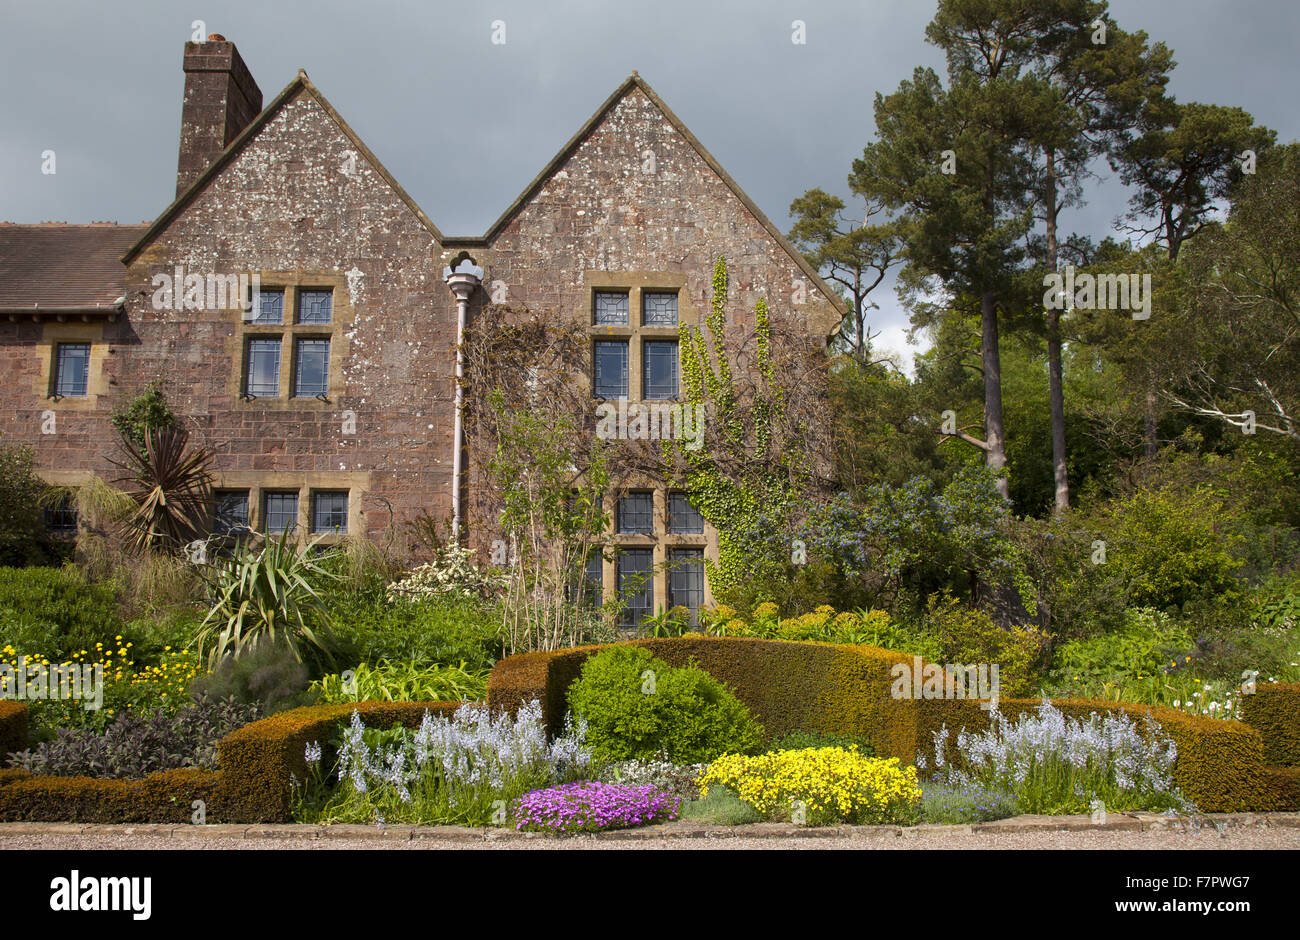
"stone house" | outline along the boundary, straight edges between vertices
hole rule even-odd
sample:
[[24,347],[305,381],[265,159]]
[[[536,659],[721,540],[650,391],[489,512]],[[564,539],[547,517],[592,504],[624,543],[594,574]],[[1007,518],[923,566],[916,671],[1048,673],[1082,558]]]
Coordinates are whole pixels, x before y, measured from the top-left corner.
[[[459,464],[456,371],[459,327],[487,302],[570,311],[591,326],[594,396],[668,400],[677,395],[676,323],[697,323],[707,308],[713,260],[723,254],[729,261],[736,309],[749,310],[764,296],[786,325],[825,340],[840,323],[843,304],[637,73],[626,79],[482,237],[445,237],[301,70],[268,104],[232,42],[216,35],[186,46],[176,198],[148,225],[0,224],[0,428],[5,442],[31,445],[46,481],[72,486],[95,474],[111,480],[116,439],[109,414],[161,378],[171,407],[214,454],[214,526],[383,536],[420,512],[459,523],[467,469]],[[714,537],[685,501],[653,487],[611,507],[627,549],[598,573],[606,589],[673,556],[683,574],[655,576],[632,619],[655,607],[705,602],[708,589],[696,557],[714,550]],[[468,254],[448,283],[448,265]],[[72,525],[66,514],[54,513],[53,525]]]

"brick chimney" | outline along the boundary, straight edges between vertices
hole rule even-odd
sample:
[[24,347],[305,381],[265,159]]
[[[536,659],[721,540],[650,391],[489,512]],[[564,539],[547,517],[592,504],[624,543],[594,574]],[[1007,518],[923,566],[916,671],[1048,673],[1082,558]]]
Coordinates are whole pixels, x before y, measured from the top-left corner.
[[183,63],[185,75],[176,195],[180,195],[204,173],[222,151],[254,118],[262,109],[262,94],[234,45],[219,34],[210,34],[206,42],[186,42]]

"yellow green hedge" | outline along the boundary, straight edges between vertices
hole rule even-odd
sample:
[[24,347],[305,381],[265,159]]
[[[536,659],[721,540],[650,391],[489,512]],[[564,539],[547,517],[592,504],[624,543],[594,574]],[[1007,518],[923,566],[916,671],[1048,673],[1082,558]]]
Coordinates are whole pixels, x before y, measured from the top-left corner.
[[1254,694],[1239,696],[1239,713],[1242,721],[1258,730],[1263,740],[1265,762],[1271,765],[1300,767],[1300,683],[1258,683]]
[[[795,730],[848,734],[869,738],[878,754],[913,762],[918,753],[932,753],[934,732],[947,725],[953,736],[963,727],[980,730],[988,725],[988,713],[972,700],[893,699],[891,666],[912,661],[909,656],[871,647],[703,636],[631,641],[674,666],[692,661],[731,688],[773,737]],[[1167,731],[1178,747],[1174,781],[1202,811],[1265,810],[1285,798],[1285,783],[1265,774],[1261,734],[1243,723],[1198,717],[1173,709],[1092,700],[1064,700],[1052,703],[1070,717],[1085,718],[1092,712],[1124,711],[1140,722],[1148,712]],[[567,690],[588,657],[607,647],[589,647],[509,657],[496,664],[488,683],[488,702],[495,707],[513,708],[533,698],[540,699],[549,728],[562,726]],[[1010,717],[1036,709],[1038,701],[1003,699],[1000,710]]]
[[159,772],[140,780],[33,775],[22,769],[0,770],[0,821],[83,822],[94,823],[191,823],[194,800],[205,802],[207,822],[223,821],[217,793],[220,774],[212,771],[186,768]]
[[[871,647],[759,639],[698,636],[630,641],[675,667],[693,662],[731,689],[773,738],[797,730],[844,733],[871,739],[877,754],[912,761],[916,754],[914,725],[907,702],[890,697],[891,667],[897,663],[911,663],[908,656]],[[609,647],[589,646],[551,652],[523,654],[502,659],[492,671],[488,685],[488,705],[513,710],[532,699],[540,700],[548,727],[553,733],[563,726],[568,689],[588,657]]]
[[0,700],[0,765],[4,764],[4,759],[9,753],[24,750],[27,746],[28,724],[28,710],[25,703],[7,700]]
[[368,725],[390,727],[398,724],[417,727],[425,712],[449,716],[464,703],[458,702],[367,702],[309,706],[280,713],[237,729],[217,744],[221,779],[218,796],[224,822],[286,822],[291,820],[291,775],[302,781],[306,774],[305,747],[310,742],[328,743],[336,727],[357,711]]

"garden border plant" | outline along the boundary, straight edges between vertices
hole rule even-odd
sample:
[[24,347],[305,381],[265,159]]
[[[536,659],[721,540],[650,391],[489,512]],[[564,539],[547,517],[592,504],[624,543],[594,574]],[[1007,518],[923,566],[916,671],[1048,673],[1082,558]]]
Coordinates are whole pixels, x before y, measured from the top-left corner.
[[[859,735],[869,738],[877,755],[898,757],[906,763],[933,749],[933,734],[946,725],[954,736],[961,728],[984,729],[990,717],[974,700],[894,700],[889,693],[891,666],[911,658],[873,647],[785,641],[698,636],[634,641],[673,666],[692,661],[728,685],[773,737],[796,730]],[[1296,777],[1282,768],[1265,768],[1263,737],[1258,730],[1242,723],[1194,716],[1174,709],[1087,699],[1053,701],[1069,718],[1123,711],[1139,721],[1149,712],[1176,742],[1179,751],[1173,780],[1202,812],[1298,809]],[[488,687],[489,705],[511,708],[535,697],[542,703],[544,715],[552,731],[562,726],[564,696],[586,659],[606,646],[592,646],[546,653],[525,654],[504,659],[494,668]],[[999,704],[1008,717],[1037,708],[1038,700],[1005,699]]]
[[[220,771],[172,770],[137,781],[33,776],[22,770],[0,770],[0,821],[189,822],[193,800],[205,800],[210,822],[291,822],[292,779],[306,779],[305,745],[324,740],[356,710],[369,725],[418,725],[425,712],[451,715],[463,702],[364,702],[312,706],[286,711],[240,728],[218,743]],[[692,662],[727,684],[775,739],[796,730],[867,737],[880,756],[896,756],[908,763],[932,746],[933,730],[986,726],[989,716],[974,701],[896,700],[890,696],[890,667],[910,657],[872,647],[767,640],[689,636],[681,638],[632,641],[673,666]],[[1179,745],[1175,782],[1202,812],[1300,809],[1300,767],[1265,766],[1265,743],[1300,728],[1300,714],[1284,706],[1296,694],[1292,688],[1260,685],[1266,696],[1254,705],[1279,723],[1261,730],[1242,723],[1205,718],[1165,708],[1100,701],[1064,700],[1053,703],[1071,718],[1120,710],[1140,719],[1149,713]],[[519,655],[500,661],[489,680],[488,705],[512,710],[536,697],[552,734],[562,729],[564,694],[588,657],[610,645]],[[0,701],[0,738],[13,751],[26,745],[26,704]],[[1004,714],[1033,709],[1039,703],[1028,700],[1003,700]]]

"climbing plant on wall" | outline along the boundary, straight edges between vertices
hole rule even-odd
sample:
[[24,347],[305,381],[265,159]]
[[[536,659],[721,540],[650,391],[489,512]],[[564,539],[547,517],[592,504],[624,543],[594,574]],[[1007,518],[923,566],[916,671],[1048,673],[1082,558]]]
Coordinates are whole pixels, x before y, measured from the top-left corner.
[[665,476],[682,480],[693,504],[719,533],[719,559],[707,566],[715,592],[770,566],[789,564],[794,521],[811,494],[829,483],[829,435],[825,424],[826,355],[809,336],[775,330],[766,299],[757,300],[751,326],[739,318],[727,322],[729,278],[725,257],[715,262],[709,311],[702,327],[684,323],[679,327],[682,397],[689,407],[702,406],[705,420],[704,446],[691,451],[677,442],[664,442]]

